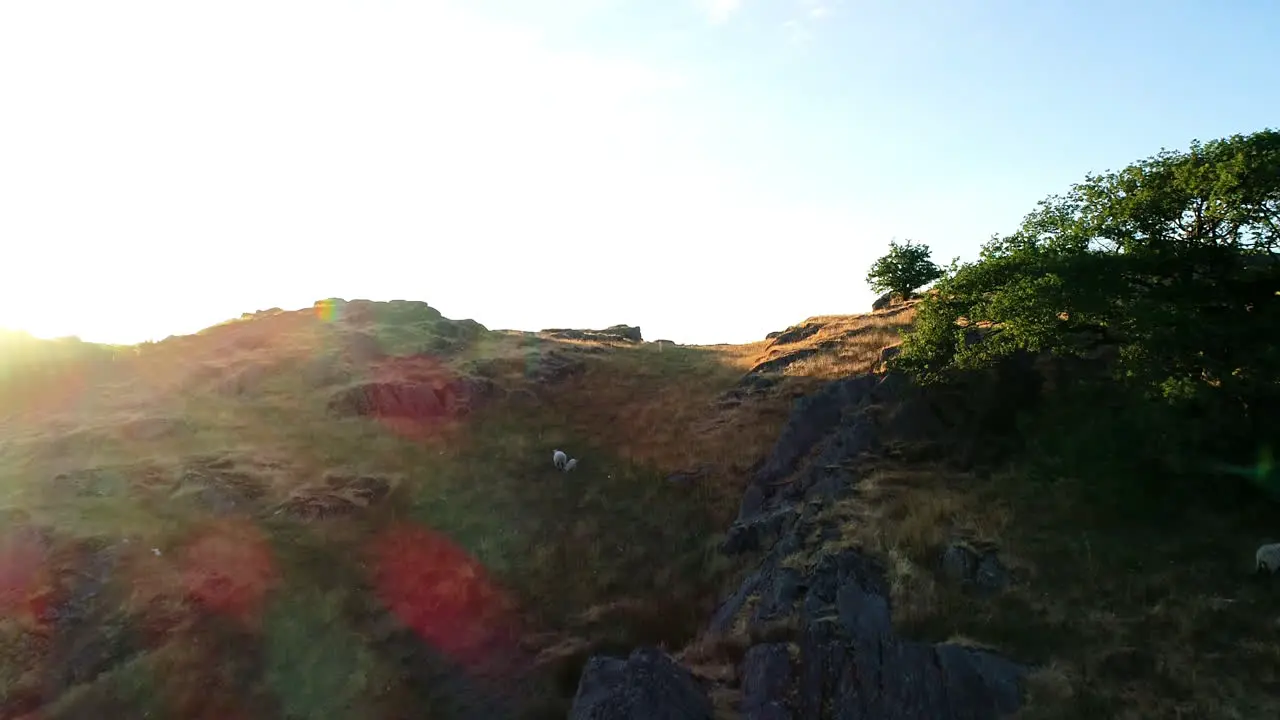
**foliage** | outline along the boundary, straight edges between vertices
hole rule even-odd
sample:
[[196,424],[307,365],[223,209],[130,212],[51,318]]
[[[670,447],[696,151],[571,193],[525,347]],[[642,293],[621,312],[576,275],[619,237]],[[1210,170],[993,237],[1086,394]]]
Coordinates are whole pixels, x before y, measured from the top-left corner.
[[1280,349],[1274,343],[1280,324],[1280,131],[1264,130],[1205,143],[1193,142],[1187,151],[1163,151],[1117,172],[1090,175],[1065,194],[1044,199],[1012,236],[991,238],[977,261],[952,267],[935,286],[939,293],[918,306],[917,322],[894,366],[931,383],[943,380],[960,370],[986,368],[1018,352],[1077,357],[1105,345],[1118,351],[1106,390],[1133,398],[1124,409],[1138,413],[1137,403],[1150,404],[1141,427],[1126,427],[1132,450],[1178,447],[1189,457],[1206,451],[1255,454],[1280,406]]
[[918,288],[936,280],[943,275],[943,270],[930,260],[931,251],[927,245],[914,243],[908,239],[903,245],[891,240],[889,253],[877,260],[873,265],[867,276],[867,281],[876,293],[889,292],[900,297],[905,298]]

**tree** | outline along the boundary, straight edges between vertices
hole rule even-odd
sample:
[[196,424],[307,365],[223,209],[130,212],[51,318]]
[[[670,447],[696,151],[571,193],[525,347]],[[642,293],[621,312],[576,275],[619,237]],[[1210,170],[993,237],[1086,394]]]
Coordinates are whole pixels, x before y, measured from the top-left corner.
[[[944,381],[955,372],[988,367],[1017,352],[1083,356],[1100,337],[1119,352],[1105,395],[1133,397],[1130,408],[1149,407],[1149,427],[1122,427],[1127,443],[1135,447],[1145,435],[1153,452],[1165,456],[1174,450],[1232,454],[1257,453],[1274,442],[1271,432],[1280,414],[1280,291],[1280,131],[1265,130],[1192,145],[1185,151],[1163,151],[1118,171],[1088,176],[1065,194],[1045,198],[1012,236],[991,238],[977,261],[956,267],[935,285],[938,292],[918,306],[916,320],[894,365],[926,381]],[[986,328],[982,342],[967,342],[966,328],[977,322]]]
[[880,293],[887,292],[905,299],[916,289],[938,279],[943,276],[943,270],[930,260],[931,251],[927,245],[914,243],[908,239],[903,245],[891,240],[889,253],[876,261],[867,275],[867,281],[875,292]]

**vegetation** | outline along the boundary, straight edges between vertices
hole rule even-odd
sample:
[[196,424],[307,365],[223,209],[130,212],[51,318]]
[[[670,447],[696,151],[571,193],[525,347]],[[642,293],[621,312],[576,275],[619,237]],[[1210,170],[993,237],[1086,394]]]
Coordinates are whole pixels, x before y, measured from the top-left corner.
[[[1038,665],[1026,718],[1266,717],[1280,713],[1273,690],[1280,678],[1280,635],[1274,622],[1274,585],[1251,578],[1253,548],[1278,539],[1272,451],[1280,396],[1280,356],[1273,341],[1280,329],[1280,132],[1266,130],[1159,153],[1116,172],[1095,175],[1038,205],[1015,234],[991,239],[975,262],[955,264],[916,307],[916,320],[891,366],[929,385],[957,388],[976,374],[1003,378],[1029,365],[1043,381],[1036,392],[1018,398],[1017,451],[993,467],[962,473],[948,467],[884,461],[844,509],[852,541],[874,550],[889,566],[902,629],[932,639],[967,637]],[[975,597],[939,582],[934,571],[940,549],[955,540],[995,544],[1020,581],[995,598]]]
[[[488,331],[474,322],[448,320],[424,303],[368,303],[331,300],[309,311],[260,313],[186,336],[126,349],[16,336],[0,352],[6,370],[0,407],[0,716],[71,717],[102,705],[121,717],[388,717],[430,709],[434,718],[493,716],[465,700],[508,694],[531,717],[562,717],[587,653],[657,643],[678,648],[703,625],[729,568],[713,548],[741,499],[740,477],[772,444],[788,404],[788,387],[725,410],[714,403],[757,358],[738,349],[576,341]],[[441,417],[350,416],[334,410],[332,398],[370,381],[409,390],[422,383],[477,388],[467,411]],[[512,662],[529,682],[471,686],[453,668],[483,662]],[[556,446],[583,460],[572,474],[557,473],[549,461]],[[696,473],[696,482],[667,482],[677,472]],[[490,627],[507,627],[507,636],[486,637]]]
[[1280,132],[1268,130],[1191,146],[1186,152],[1165,151],[1118,171],[1091,176],[1064,195],[1046,198],[1014,234],[987,242],[978,260],[952,269],[937,285],[938,294],[919,305],[916,324],[895,364],[927,381],[940,381],[956,371],[987,368],[1020,352],[1078,358],[1109,352],[1115,356],[1109,373],[1059,399],[1050,422],[1058,428],[1075,413],[1074,431],[1086,447],[1059,447],[1054,454],[1065,461],[1082,455],[1131,470],[1135,464],[1180,474],[1253,463],[1270,451],[1280,405],[1280,350],[1274,342],[1280,326]]
[[931,251],[928,246],[908,240],[903,245],[891,240],[890,252],[876,261],[867,275],[867,281],[875,292],[880,293],[888,292],[892,295],[904,299],[909,298],[916,289],[936,280],[943,275],[943,270],[930,260]]

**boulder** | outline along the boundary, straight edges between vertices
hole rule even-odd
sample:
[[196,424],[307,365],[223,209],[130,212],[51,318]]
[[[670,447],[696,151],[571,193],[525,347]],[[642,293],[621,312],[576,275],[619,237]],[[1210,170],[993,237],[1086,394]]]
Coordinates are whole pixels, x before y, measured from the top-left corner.
[[625,660],[600,656],[591,658],[583,672],[569,717],[574,720],[713,720],[713,706],[707,694],[690,672],[677,665],[668,655],[654,648],[638,648]]
[[611,335],[635,342],[643,342],[641,330],[638,326],[630,326],[623,324],[618,324],[597,332],[603,335]]
[[807,323],[802,325],[789,328],[773,337],[773,345],[777,345],[788,344],[798,342],[808,338],[820,331],[824,325],[817,323]]
[[643,342],[641,330],[638,326],[630,326],[623,324],[619,324],[600,330],[590,330],[557,328],[545,329],[540,332],[555,338],[564,339],[607,341]]

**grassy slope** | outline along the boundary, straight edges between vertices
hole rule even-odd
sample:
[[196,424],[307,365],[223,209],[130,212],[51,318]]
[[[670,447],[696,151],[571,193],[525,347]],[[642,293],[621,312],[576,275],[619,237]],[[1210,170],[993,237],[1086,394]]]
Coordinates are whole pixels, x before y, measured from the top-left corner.
[[[105,596],[104,617],[152,629],[159,638],[111,672],[67,690],[46,710],[51,717],[96,705],[193,717],[255,717],[284,707],[300,717],[392,717],[396,708],[432,706],[436,697],[401,674],[396,657],[362,614],[372,604],[366,548],[387,528],[405,525],[438,529],[478,559],[521,618],[522,643],[544,659],[580,657],[588,648],[689,640],[732,574],[710,549],[735,512],[748,467],[769,449],[792,395],[828,378],[871,369],[911,310],[812,319],[818,331],[798,342],[691,348],[557,342],[517,334],[487,333],[469,342],[440,341],[432,323],[405,308],[370,325],[300,313],[262,316],[125,353],[107,370],[65,372],[55,384],[10,401],[0,413],[0,492],[10,520],[53,527],[57,534],[40,572],[26,576],[27,604],[9,604],[0,626],[0,708],[38,687],[49,665],[60,661],[48,629],[30,609],[59,582],[56,569],[79,567],[72,537],[95,538],[124,550],[119,586]],[[1018,465],[984,477],[883,460],[853,498],[830,510],[847,518],[845,542],[860,545],[887,559],[901,631],[927,639],[964,637],[1039,664],[1026,717],[1275,717],[1280,658],[1273,589],[1248,578],[1250,549],[1267,538],[1273,510],[1206,506],[1163,519],[1088,504],[1071,479],[1035,484]],[[503,389],[498,398],[458,422],[410,428],[326,413],[334,381],[426,372],[471,374],[484,363]],[[394,486],[388,499],[346,519],[295,521],[270,516],[270,508],[334,470],[380,475]],[[939,551],[956,538],[997,543],[1022,580],[995,600],[971,598],[939,582],[934,571]],[[222,454],[260,489],[253,521],[216,521],[180,481],[184,465],[203,454]],[[266,601],[248,621],[230,623],[197,610],[190,597],[191,547],[230,558],[235,583],[266,588]],[[715,400],[753,365],[807,349],[819,352],[786,368],[787,380],[762,396],[732,407]],[[539,400],[524,392],[551,351],[582,355],[587,369]],[[77,496],[49,479],[61,471],[121,467],[96,479],[102,496]],[[378,365],[359,358],[369,339],[400,354],[427,349],[429,359]],[[558,446],[583,459],[573,475],[553,472],[546,455]],[[688,485],[664,482],[669,473],[704,467],[706,476]],[[12,532],[1,556],[11,567],[25,545]],[[547,705],[548,717],[563,709],[563,696]]]
[[[44,705],[53,717],[101,702],[126,714],[142,709],[182,716],[252,716],[284,708],[309,718],[346,708],[353,716],[379,716],[432,701],[404,675],[361,613],[375,602],[369,553],[392,527],[428,528],[442,533],[476,559],[492,580],[493,605],[516,609],[522,644],[543,659],[580,657],[588,649],[658,641],[676,646],[690,639],[721,591],[726,568],[711,549],[736,510],[747,468],[769,450],[794,390],[813,380],[798,377],[729,410],[714,401],[765,353],[766,347],[609,346],[479,330],[444,320],[422,304],[394,304],[360,318],[337,312],[262,313],[191,335],[131,348],[78,347],[50,363],[45,343],[9,342],[0,419],[0,510],[7,514],[0,555],[9,587],[0,634],[0,715]],[[95,596],[92,620],[105,635],[124,627],[148,637],[105,675],[51,694],[47,677],[74,658],[61,651],[46,608],[74,594],[72,578],[84,576],[87,548],[108,547],[119,559],[110,586]],[[482,369],[499,387],[492,399],[459,420],[416,424],[333,416],[326,407],[335,390],[359,380],[474,376]],[[313,493],[334,473],[377,476],[392,486],[388,498],[347,516],[303,522],[273,513],[292,497]],[[544,392],[537,387],[538,368],[551,354],[582,358],[586,369]],[[207,493],[249,500],[246,513],[218,516]],[[559,446],[582,460],[572,475],[553,471],[548,454]],[[210,613],[206,589],[219,585],[234,602]],[[691,469],[704,473],[692,483],[666,482],[668,474]],[[21,530],[46,527],[53,541],[43,545]],[[370,359],[372,348],[394,357]],[[475,592],[473,577],[458,592]]]

